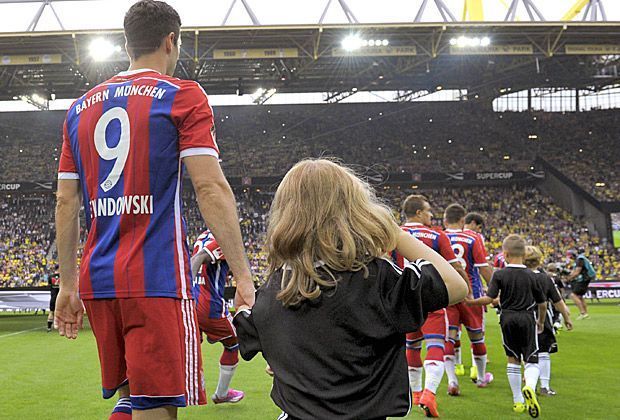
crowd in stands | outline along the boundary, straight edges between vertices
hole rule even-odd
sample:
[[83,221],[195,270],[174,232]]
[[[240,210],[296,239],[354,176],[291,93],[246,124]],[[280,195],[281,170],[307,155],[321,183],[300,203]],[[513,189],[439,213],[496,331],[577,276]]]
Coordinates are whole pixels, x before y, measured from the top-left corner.
[[54,196],[50,194],[43,195],[0,195],[0,287],[32,287],[47,283],[49,275],[53,273],[56,261],[49,256],[54,239]]
[[[216,107],[214,111],[223,169],[227,176],[280,176],[302,157],[336,156],[349,164],[380,167],[382,171],[413,173],[435,172],[528,171],[537,157],[545,159],[579,184],[585,191],[604,201],[620,200],[620,174],[616,163],[620,161],[620,149],[617,144],[618,131],[614,129],[620,110],[593,111],[582,113],[495,113],[472,102],[440,103],[413,103],[336,104]],[[59,153],[60,135],[64,111],[40,113],[0,113],[0,146],[9,152],[0,156],[0,180],[49,180],[54,178]]]
[[[576,220],[557,206],[535,186],[487,187],[452,188],[446,189],[412,190],[393,185],[376,186],[379,195],[393,208],[398,219],[401,201],[410,193],[423,193],[432,203],[437,225],[441,223],[441,216],[445,207],[452,202],[462,203],[469,211],[478,211],[486,217],[485,236],[489,255],[493,256],[500,251],[502,239],[511,232],[524,235],[530,243],[540,246],[546,256],[546,262],[566,262],[566,250],[584,248],[601,278],[620,278],[620,253],[602,240],[595,232],[589,230],[583,220]],[[49,194],[42,196],[0,196],[0,287],[33,286],[44,285],[55,261],[48,257],[53,239],[53,217],[54,195]],[[265,280],[267,267],[266,254],[263,246],[269,207],[274,192],[247,187],[235,190],[243,238],[253,272],[259,285]],[[192,191],[184,193],[185,213],[190,245],[205,228]]]

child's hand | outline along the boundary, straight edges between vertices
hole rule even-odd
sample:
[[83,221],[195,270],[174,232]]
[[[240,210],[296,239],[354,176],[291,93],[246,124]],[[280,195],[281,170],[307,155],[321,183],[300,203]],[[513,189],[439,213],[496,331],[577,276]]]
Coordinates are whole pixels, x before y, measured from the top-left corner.
[[541,323],[537,321],[537,334],[541,334],[542,333],[544,329],[544,325]]

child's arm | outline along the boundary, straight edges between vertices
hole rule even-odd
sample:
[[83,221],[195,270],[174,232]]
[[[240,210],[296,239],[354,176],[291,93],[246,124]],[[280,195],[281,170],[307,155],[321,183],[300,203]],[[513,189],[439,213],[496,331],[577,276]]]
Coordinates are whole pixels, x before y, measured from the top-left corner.
[[465,298],[468,292],[468,287],[466,283],[456,270],[442,257],[436,252],[409,234],[399,228],[395,224],[395,229],[398,229],[397,251],[409,261],[414,261],[418,259],[423,259],[429,261],[439,273],[445,284],[448,294],[450,305],[460,302]]
[[537,323],[538,333],[542,332],[544,328],[544,322],[546,315],[547,308],[547,304],[548,303],[544,302],[538,304],[538,318]]
[[239,339],[239,352],[243,359],[248,361],[252,359],[257,353],[263,351],[257,329],[254,323],[251,310],[248,305],[241,305],[237,308],[233,323]]
[[554,302],[554,307],[562,314],[564,321],[565,327],[566,325],[567,330],[572,330],[573,326],[570,316],[570,312],[569,309],[564,301],[565,300],[561,300],[555,303]]
[[482,297],[475,299],[468,299],[465,303],[469,306],[483,306],[491,304],[494,300],[494,299],[488,296],[482,296]]

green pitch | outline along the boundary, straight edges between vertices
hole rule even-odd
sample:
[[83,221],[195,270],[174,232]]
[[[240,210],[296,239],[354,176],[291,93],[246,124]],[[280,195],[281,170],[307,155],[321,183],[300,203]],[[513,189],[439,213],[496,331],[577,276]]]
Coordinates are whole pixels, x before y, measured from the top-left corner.
[[619,248],[620,246],[620,231],[616,230],[614,230],[613,233],[613,243],[616,248]]
[[[101,400],[97,354],[94,339],[89,329],[82,331],[77,341],[69,341],[45,330],[45,317],[29,315],[0,315],[0,418],[17,419],[105,419],[114,403]],[[591,319],[574,322],[575,330],[571,332],[562,331],[558,337],[560,352],[552,357],[552,386],[559,394],[555,397],[540,398],[543,419],[604,419],[617,418],[617,400],[620,390],[618,375],[620,371],[620,307],[615,303],[591,305]],[[512,400],[505,373],[506,360],[503,352],[496,314],[492,310],[487,317],[487,343],[489,350],[489,370],[495,374],[495,382],[487,389],[477,389],[467,377],[461,379],[462,397],[450,398],[445,393],[445,380],[438,393],[439,410],[443,418],[491,419],[530,418],[525,414],[518,415],[511,412]],[[275,419],[280,412],[269,399],[271,380],[264,372],[265,362],[261,359],[256,359],[250,363],[241,362],[232,385],[246,392],[246,399],[235,405],[210,405],[179,410],[179,417],[183,419],[198,418],[230,420]],[[221,346],[204,344],[203,353],[207,390],[210,396],[217,382],[218,363]],[[408,418],[424,418],[419,410],[414,409]]]

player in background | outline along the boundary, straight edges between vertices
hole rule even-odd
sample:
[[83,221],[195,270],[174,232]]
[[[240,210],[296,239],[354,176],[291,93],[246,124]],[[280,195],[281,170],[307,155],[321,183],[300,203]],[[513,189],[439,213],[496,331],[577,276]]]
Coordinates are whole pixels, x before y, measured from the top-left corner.
[[538,362],[540,373],[540,394],[546,396],[555,396],[556,392],[550,387],[551,367],[551,362],[550,355],[557,352],[558,348],[555,336],[553,306],[563,317],[564,323],[568,331],[572,330],[573,326],[570,317],[570,312],[555,284],[554,280],[545,272],[540,268],[543,257],[543,255],[539,248],[534,246],[526,246],[524,264],[536,274],[542,291],[547,300],[547,309],[545,318],[543,331],[538,334],[538,343],[539,349],[538,358]]
[[[234,195],[219,166],[213,114],[204,90],[196,82],[172,78],[180,54],[181,22],[178,13],[165,2],[142,0],[131,5],[124,19],[126,47],[130,60],[130,69],[98,85],[75,101],[68,111],[64,125],[62,151],[59,164],[56,222],[60,283],[54,322],[61,336],[75,340],[81,327],[85,305],[99,351],[104,398],[112,398],[117,392],[121,397],[110,418],[172,419],[177,417],[177,407],[206,403],[195,307],[191,293],[190,256],[182,213],[182,184],[184,168],[189,172],[203,219],[217,237],[237,280],[236,304],[254,305],[254,288],[241,237]],[[78,282],[77,263],[80,206],[84,205],[88,236],[81,261]]]
[[[470,212],[466,214],[465,219],[464,232],[477,235],[482,243],[486,253],[485,238],[483,232],[485,225],[485,218],[480,213],[474,212]],[[456,370],[457,374],[464,374],[464,367],[462,363],[462,358],[460,342],[461,332],[460,327],[459,329],[455,346]],[[471,352],[471,360],[470,377],[472,381],[476,381],[478,375],[473,352]],[[483,282],[483,292],[486,292],[487,284]],[[488,309],[484,306],[484,313]]]
[[[508,263],[506,268],[499,270],[494,273],[490,283],[487,295],[467,302],[468,305],[487,305],[499,297],[501,304],[500,324],[505,352],[508,358],[507,369],[508,380],[513,396],[513,411],[517,413],[525,412],[526,406],[530,416],[535,418],[539,416],[541,411],[535,392],[536,386],[540,373],[538,362],[538,332],[542,331],[547,305],[546,300],[536,274],[530,270],[523,264],[525,255],[525,242],[521,236],[512,234],[505,238],[502,247]],[[524,371],[525,385],[522,389],[521,374],[521,361],[526,365]],[[538,313],[534,312],[538,304]]]
[[[455,396],[460,394],[458,380],[455,370],[455,359],[453,345],[456,340],[458,330],[461,324],[465,325],[470,340],[478,375],[475,381],[478,387],[485,388],[493,379],[493,375],[486,371],[487,350],[484,339],[484,309],[480,307],[468,307],[464,302],[447,308],[449,324],[449,340],[453,346],[447,346],[445,367],[449,382],[448,391],[449,395]],[[444,212],[444,221],[445,231],[451,242],[455,255],[467,274],[472,292],[468,299],[475,299],[483,295],[483,288],[481,276],[487,279],[491,279],[492,271],[488,264],[486,253],[481,238],[475,234],[464,232],[466,210],[460,204],[450,204]]]
[[212,344],[220,342],[224,348],[220,360],[220,370],[218,384],[215,392],[211,398],[214,403],[235,403],[244,398],[244,392],[229,388],[238,363],[238,351],[239,346],[236,331],[232,324],[232,319],[224,295],[227,278],[230,273],[229,267],[220,247],[210,230],[206,230],[195,241],[191,264],[194,283],[192,292],[195,299],[198,321],[200,332],[206,334],[208,342]]
[[58,269],[58,265],[55,265],[55,269],[53,273],[49,275],[50,297],[49,312],[47,320],[47,332],[51,332],[53,324],[54,314],[56,303],[56,301],[60,287],[60,277]]
[[494,256],[493,263],[493,267],[497,269],[505,268],[506,267],[506,263],[505,258],[503,252],[500,252]]
[[[448,321],[445,308],[430,313],[419,331],[407,334],[407,341],[406,350],[410,384],[413,395],[413,404],[422,406],[428,417],[439,417],[435,396],[444,372],[444,353],[447,336]],[[467,281],[467,276],[454,254],[448,237],[441,231],[432,228],[432,222],[433,214],[428,200],[422,195],[409,195],[402,204],[402,212],[406,218],[406,222],[401,229],[413,236],[438,253]],[[423,392],[422,388],[422,370],[421,349],[422,341],[425,341],[427,351],[424,364],[425,379]],[[396,260],[399,267],[404,268],[408,261],[396,252]]]

